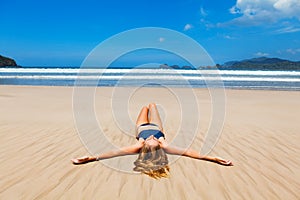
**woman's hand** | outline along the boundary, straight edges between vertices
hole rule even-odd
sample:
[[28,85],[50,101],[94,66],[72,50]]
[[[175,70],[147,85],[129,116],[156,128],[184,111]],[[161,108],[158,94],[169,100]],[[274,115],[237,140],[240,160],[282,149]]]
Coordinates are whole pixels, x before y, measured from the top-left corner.
[[72,163],[76,165],[80,164],[84,164],[90,162],[97,161],[97,158],[95,157],[84,156],[84,157],[77,158],[73,159],[71,159]]
[[233,166],[233,165],[232,161],[223,159],[221,158],[216,157],[215,159],[216,163],[226,166]]

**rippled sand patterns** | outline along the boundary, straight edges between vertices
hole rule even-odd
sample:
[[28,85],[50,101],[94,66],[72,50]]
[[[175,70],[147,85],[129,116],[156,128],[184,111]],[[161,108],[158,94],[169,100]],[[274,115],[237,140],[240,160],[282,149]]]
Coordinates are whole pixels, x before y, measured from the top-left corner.
[[[299,121],[300,111],[300,92],[230,90],[226,91],[226,117],[222,134],[219,141],[209,155],[223,157],[233,160],[235,166],[227,167],[188,158],[180,158],[171,163],[171,177],[167,179],[154,180],[143,175],[117,171],[97,162],[79,166],[72,165],[69,159],[89,154],[83,145],[77,133],[73,117],[72,104],[72,88],[60,87],[0,86],[0,143],[1,147],[0,166],[0,199],[153,199],[299,199],[300,177],[300,145],[300,125]],[[121,132],[118,128],[111,113],[111,102],[113,88],[97,88],[95,97],[97,100],[95,104],[96,114],[106,135],[118,146],[135,143],[135,139]],[[180,121],[179,107],[176,98],[170,98],[163,88],[144,88],[142,92],[148,93],[152,100],[164,106],[165,126],[168,139],[172,139]],[[196,88],[195,92],[201,112],[201,127],[192,147],[200,150],[205,133],[208,129],[211,113],[210,97],[208,91]],[[134,95],[129,104],[130,114],[132,118],[136,117],[141,107],[147,100],[144,96]],[[134,160],[135,156],[116,158],[120,163]],[[187,125],[185,131],[192,132]],[[170,160],[175,160],[175,156],[169,156]],[[191,113],[188,117],[193,118],[195,113]],[[86,131],[92,131],[87,127]],[[134,127],[130,128],[134,133]]]

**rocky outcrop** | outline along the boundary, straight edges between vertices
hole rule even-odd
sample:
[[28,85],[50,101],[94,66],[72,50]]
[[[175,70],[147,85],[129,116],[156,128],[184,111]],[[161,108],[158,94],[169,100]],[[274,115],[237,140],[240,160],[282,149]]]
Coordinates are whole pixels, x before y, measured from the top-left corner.
[[10,59],[12,58],[5,57],[0,55],[0,67],[21,67],[17,65],[15,61],[16,60]]

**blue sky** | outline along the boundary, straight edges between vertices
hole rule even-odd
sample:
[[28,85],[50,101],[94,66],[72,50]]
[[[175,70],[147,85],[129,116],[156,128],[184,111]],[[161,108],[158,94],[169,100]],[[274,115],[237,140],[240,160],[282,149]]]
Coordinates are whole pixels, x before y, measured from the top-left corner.
[[[0,41],[0,55],[11,57],[15,59],[19,65],[28,66],[80,66],[85,58],[99,43],[116,34],[131,29],[145,27],[159,27],[171,29],[187,35],[199,43],[208,53],[215,62],[221,64],[227,61],[244,59],[261,56],[274,57],[300,61],[300,0],[215,0],[177,0],[171,1],[151,0],[139,1],[133,0],[129,1],[113,0],[108,1],[94,0],[79,1],[63,0],[40,1],[26,0],[0,0],[1,11],[0,16],[1,20]],[[156,51],[144,51],[145,56],[150,60],[144,62],[155,61]],[[166,55],[164,60],[159,61],[170,64],[177,64],[170,56]],[[139,53],[127,60],[139,59],[143,53]],[[136,63],[125,62],[125,58],[119,65],[124,64],[128,65]],[[160,38],[161,42],[169,38]]]

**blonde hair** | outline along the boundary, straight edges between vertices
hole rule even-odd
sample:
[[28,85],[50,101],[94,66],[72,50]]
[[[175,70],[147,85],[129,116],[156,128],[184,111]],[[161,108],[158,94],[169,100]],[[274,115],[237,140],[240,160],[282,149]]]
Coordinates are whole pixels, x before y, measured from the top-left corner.
[[146,145],[145,145],[141,148],[138,159],[134,162],[135,168],[132,170],[143,173],[151,177],[156,179],[164,177],[166,178],[169,177],[169,172],[168,159],[166,154],[164,150],[158,145],[154,147],[150,147]]

